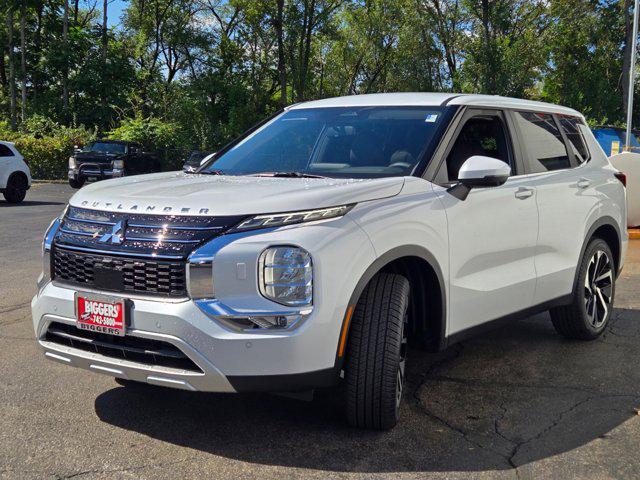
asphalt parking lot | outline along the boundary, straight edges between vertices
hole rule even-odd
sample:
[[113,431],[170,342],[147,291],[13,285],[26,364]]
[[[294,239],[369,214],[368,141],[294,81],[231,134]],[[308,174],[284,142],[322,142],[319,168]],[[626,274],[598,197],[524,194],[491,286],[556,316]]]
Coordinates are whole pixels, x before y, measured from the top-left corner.
[[117,385],[111,378],[47,362],[37,348],[32,330],[29,305],[40,269],[40,239],[50,220],[60,212],[73,191],[67,185],[34,185],[23,205],[13,207],[0,200],[0,478],[75,478],[387,478],[640,478],[640,241],[633,242],[618,286],[615,317],[603,338],[591,343],[569,342],[556,335],[546,314],[528,318],[436,354],[410,352],[408,395],[404,402],[401,423],[391,432],[379,433],[354,430],[344,425],[336,394],[322,391],[311,403],[269,395],[215,395],[146,388],[132,391]]

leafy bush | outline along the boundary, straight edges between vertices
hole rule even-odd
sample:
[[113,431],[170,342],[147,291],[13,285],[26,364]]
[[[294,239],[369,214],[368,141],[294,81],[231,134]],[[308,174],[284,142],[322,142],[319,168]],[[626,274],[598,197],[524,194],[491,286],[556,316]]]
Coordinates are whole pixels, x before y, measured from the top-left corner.
[[183,132],[178,124],[152,117],[146,118],[137,117],[133,118],[125,118],[119,127],[108,133],[108,139],[136,142],[143,145],[144,150],[155,153],[160,160],[164,170],[171,170],[180,169],[186,152],[182,147],[185,143]]
[[38,179],[62,179],[66,177],[68,157],[73,153],[73,143],[66,143],[62,139],[55,137],[50,137],[36,138],[32,136],[23,136],[15,140],[16,147],[22,154],[29,163],[32,177]]
[[39,116],[33,116],[25,121],[21,126],[21,131],[15,132],[10,130],[8,122],[0,122],[0,139],[15,142],[17,148],[29,163],[32,177],[36,179],[66,179],[68,157],[73,153],[74,146],[83,146],[95,138],[95,133],[83,127],[76,128],[61,126],[47,117]]
[[110,139],[136,142],[142,144],[144,148],[148,150],[159,149],[173,149],[178,147],[181,143],[180,127],[174,123],[161,120],[157,118],[143,118],[138,117],[124,119],[119,127],[108,133]]

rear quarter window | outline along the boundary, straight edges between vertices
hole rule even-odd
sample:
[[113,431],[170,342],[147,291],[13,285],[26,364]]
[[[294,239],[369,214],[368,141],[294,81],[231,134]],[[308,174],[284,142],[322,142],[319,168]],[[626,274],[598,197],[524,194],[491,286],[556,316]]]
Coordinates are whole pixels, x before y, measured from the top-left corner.
[[591,156],[586,144],[585,137],[583,131],[587,128],[583,120],[577,117],[573,117],[564,115],[559,115],[560,125],[569,141],[569,145],[573,152],[576,161],[580,164],[584,163],[590,160]]
[[14,155],[13,151],[7,146],[3,144],[0,144],[0,157],[13,157]]

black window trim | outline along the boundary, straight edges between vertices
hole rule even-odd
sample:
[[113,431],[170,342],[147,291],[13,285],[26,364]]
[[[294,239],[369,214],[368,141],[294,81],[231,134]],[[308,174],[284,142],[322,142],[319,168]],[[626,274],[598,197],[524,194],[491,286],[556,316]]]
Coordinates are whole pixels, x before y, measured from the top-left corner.
[[430,163],[435,167],[427,169],[423,178],[433,183],[445,188],[449,187],[456,182],[443,181],[438,178],[446,167],[446,160],[458,137],[463,127],[468,120],[476,116],[497,116],[501,118],[505,126],[507,138],[507,147],[513,164],[510,178],[523,175],[524,169],[523,161],[520,150],[517,146],[513,123],[507,114],[507,109],[499,107],[479,106],[466,106],[461,110],[459,115],[453,120],[447,134],[448,138],[443,141],[435,153]]
[[[523,164],[523,175],[535,175],[550,174],[570,170],[581,165],[575,160],[573,151],[568,142],[569,141],[561,127],[558,117],[561,113],[545,111],[537,109],[515,108],[504,109],[512,119],[518,144],[521,151]],[[521,112],[533,113],[551,115],[557,127],[561,134],[565,148],[569,161],[570,167],[559,169],[540,172],[532,171],[523,139],[523,135],[515,119],[515,114]]]

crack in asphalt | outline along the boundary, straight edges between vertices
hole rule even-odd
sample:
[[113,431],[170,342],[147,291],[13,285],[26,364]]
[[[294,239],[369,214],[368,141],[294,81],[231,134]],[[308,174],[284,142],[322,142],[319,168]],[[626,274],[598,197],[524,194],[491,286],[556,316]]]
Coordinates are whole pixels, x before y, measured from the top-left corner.
[[28,306],[30,305],[30,301],[27,301],[27,302],[15,305],[12,305],[6,308],[2,309],[0,309],[0,314],[3,314],[12,312]]
[[7,340],[12,340],[27,341],[31,342],[35,340],[35,338],[34,337],[26,338],[28,337],[9,336],[1,334],[0,335],[0,339]]
[[[413,392],[412,398],[416,405],[417,409],[455,433],[459,434],[464,440],[475,447],[488,451],[500,457],[514,470],[516,477],[521,477],[518,468],[523,465],[517,463],[516,458],[523,447],[540,439],[562,423],[565,418],[574,411],[584,405],[595,400],[610,398],[629,398],[640,399],[640,394],[603,392],[596,389],[577,386],[495,382],[487,382],[480,380],[451,377],[436,374],[440,368],[460,357],[464,349],[463,344],[457,344],[453,354],[444,357],[434,362],[422,375],[418,376],[417,384]],[[590,395],[575,402],[571,406],[557,414],[551,423],[534,435],[519,441],[508,436],[502,429],[500,424],[508,413],[508,408],[502,403],[498,406],[502,412],[493,419],[494,434],[512,446],[507,455],[477,441],[470,437],[474,434],[482,435],[477,432],[457,426],[428,408],[420,398],[419,393],[426,382],[433,381],[460,383],[467,386],[515,388],[547,389],[556,391],[561,390],[581,392]],[[611,331],[624,316],[624,312],[617,312],[606,332],[618,336]]]
[[29,318],[29,315],[24,315],[24,316],[17,318],[12,319],[10,320],[0,321],[0,327],[7,326],[22,322],[23,321]]
[[419,376],[419,380],[415,389],[414,389],[412,397],[418,410],[422,412],[437,422],[442,424],[450,430],[459,434],[467,442],[477,448],[490,451],[501,458],[507,460],[503,454],[492,449],[475,441],[469,437],[469,432],[452,424],[444,418],[431,411],[427,407],[421,400],[419,396],[419,392],[426,381],[435,378],[434,372],[444,365],[458,358],[464,349],[463,343],[459,343],[452,347],[452,354],[444,357],[434,362],[423,374]]
[[486,381],[479,379],[470,379],[457,377],[443,376],[432,376],[430,380],[441,382],[450,382],[472,387],[499,387],[507,389],[511,389],[520,388],[524,389],[529,388],[536,390],[562,390],[580,392],[588,394],[600,394],[603,396],[610,395],[617,396],[621,395],[626,396],[635,396],[632,393],[608,392],[582,386],[547,384],[521,383]]

